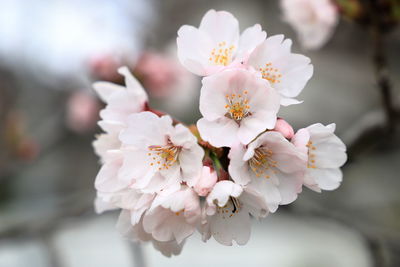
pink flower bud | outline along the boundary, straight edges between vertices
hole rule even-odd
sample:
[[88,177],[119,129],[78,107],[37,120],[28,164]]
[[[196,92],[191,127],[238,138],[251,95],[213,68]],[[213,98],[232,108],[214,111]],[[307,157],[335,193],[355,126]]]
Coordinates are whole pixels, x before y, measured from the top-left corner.
[[209,167],[207,166],[203,166],[203,167],[200,179],[194,187],[194,189],[198,194],[200,196],[206,196],[212,189],[213,188],[217,181],[217,173]]
[[292,127],[289,123],[282,119],[278,118],[274,129],[273,130],[281,133],[285,138],[290,139],[294,136],[294,131]]

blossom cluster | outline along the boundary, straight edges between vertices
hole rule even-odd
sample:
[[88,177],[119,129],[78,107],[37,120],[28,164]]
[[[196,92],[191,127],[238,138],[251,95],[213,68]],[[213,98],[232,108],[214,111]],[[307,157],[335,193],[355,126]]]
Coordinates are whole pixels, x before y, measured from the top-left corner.
[[227,12],[211,10],[204,15],[198,28],[186,25],[179,28],[177,40],[179,61],[190,71],[202,77],[199,108],[203,117],[194,125],[187,127],[169,116],[150,107],[147,96],[143,88],[126,67],[119,68],[119,73],[125,77],[126,87],[106,82],[97,82],[93,86],[106,105],[100,113],[101,120],[99,124],[104,131],[94,143],[96,153],[100,156],[102,165],[95,182],[97,197],[95,205],[98,212],[113,209],[122,209],[117,226],[120,232],[132,240],[149,241],[165,255],[178,254],[187,238],[198,230],[205,242],[212,237],[221,244],[232,245],[233,241],[240,245],[246,244],[250,237],[250,217],[263,218],[277,210],[279,206],[293,202],[304,186],[316,191],[337,189],[343,177],[340,168],[346,162],[346,147],[334,133],[335,125],[314,124],[295,132],[289,124],[277,115],[280,107],[302,103],[297,98],[313,74],[313,68],[308,57],[290,52],[292,41],[281,35],[268,37],[265,31],[257,24],[239,33],[239,23],[233,15]]

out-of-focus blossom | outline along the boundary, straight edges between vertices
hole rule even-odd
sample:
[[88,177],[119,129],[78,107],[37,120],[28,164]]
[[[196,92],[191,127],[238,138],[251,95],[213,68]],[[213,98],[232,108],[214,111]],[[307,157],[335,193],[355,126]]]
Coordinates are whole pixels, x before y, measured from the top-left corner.
[[307,82],[311,77],[313,73],[313,67],[310,63],[310,59],[302,55],[291,53],[291,49],[292,41],[289,39],[284,40],[284,35],[276,35],[266,39],[260,46],[259,45],[249,57],[248,64],[257,70],[261,75],[263,79],[267,80],[270,84],[281,96],[281,104],[285,106],[302,103],[295,99],[301,92],[305,86]]
[[308,49],[317,49],[324,45],[330,38],[338,22],[339,17],[337,8],[332,2],[332,0],[281,0],[281,4],[283,11],[285,20],[294,28],[298,35],[300,41],[303,46]]
[[304,184],[311,189],[319,192],[322,190],[333,190],[339,187],[342,180],[342,173],[340,168],[347,160],[346,148],[343,142],[334,134],[335,128],[335,124],[323,125],[318,123],[310,126],[304,129],[300,129],[296,134],[292,141],[297,146],[303,151],[307,151],[308,155],[307,171],[304,180]]
[[213,236],[215,240],[224,245],[232,245],[233,239],[238,245],[243,245],[247,243],[250,237],[251,224],[250,223],[250,214],[256,218],[261,218],[267,216],[268,210],[261,195],[251,189],[243,190],[241,186],[230,181],[221,181],[216,184],[211,192],[208,196],[202,213],[203,217],[202,233],[204,242]]
[[93,95],[83,92],[74,92],[69,98],[67,103],[66,118],[66,122],[68,127],[72,130],[78,133],[84,133],[93,130],[96,124],[98,117],[98,113],[100,109],[100,105],[97,99]]
[[89,63],[90,69],[94,76],[100,80],[111,81],[118,81],[120,78],[120,74],[119,76],[118,70],[123,64],[122,59],[119,57],[115,55],[111,54],[99,54],[101,55],[96,55],[89,59]]
[[134,70],[135,73],[139,78],[144,86],[149,92],[150,95],[156,97],[162,97],[174,92],[174,88],[173,87],[176,83],[180,76],[182,72],[182,67],[176,64],[177,62],[176,60],[172,60],[167,57],[160,54],[150,52],[146,52],[142,54],[137,63]]
[[168,116],[159,117],[153,113],[149,112],[141,112],[141,113],[130,115],[128,121],[127,128],[121,132],[119,137],[122,143],[124,156],[124,161],[121,172],[125,180],[132,184],[132,187],[150,193],[157,192],[168,187],[179,188],[181,182],[185,182],[192,187],[196,184],[201,172],[204,152],[198,144],[195,136],[191,133],[189,129],[180,124],[173,126],[171,118]]
[[277,119],[276,115],[280,106],[280,97],[267,81],[258,77],[251,71],[240,68],[235,68],[223,71],[208,77],[203,78],[200,99],[200,111],[203,116],[197,123],[198,128],[202,138],[214,146],[219,147],[225,146],[229,147],[239,142],[247,144],[253,140],[260,133],[265,130],[274,128]]
[[182,26],[178,32],[177,44],[178,46],[178,57],[182,64],[190,71],[200,76],[206,76],[217,72],[231,65],[239,64],[248,57],[248,56],[266,37],[266,33],[262,31],[261,26],[257,24],[247,29],[240,35],[239,30],[239,24],[236,18],[230,12],[210,10],[204,16],[201,21],[199,28],[187,25]]
[[307,155],[299,150],[278,132],[272,131],[268,131],[260,136],[246,147],[240,146],[231,148],[229,156],[230,159],[229,172],[235,182],[257,191],[265,200],[271,212],[275,212],[280,204],[287,204],[292,202],[297,198],[297,194],[301,192],[305,167],[307,160]]

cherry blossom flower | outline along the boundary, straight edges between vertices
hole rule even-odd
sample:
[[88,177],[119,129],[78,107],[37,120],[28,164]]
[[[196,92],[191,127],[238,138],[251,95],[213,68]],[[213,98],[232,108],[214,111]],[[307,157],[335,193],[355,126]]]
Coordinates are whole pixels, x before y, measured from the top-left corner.
[[307,169],[304,181],[305,185],[311,189],[319,192],[322,190],[333,190],[339,187],[342,180],[342,173],[340,168],[347,160],[346,148],[344,143],[334,134],[335,128],[335,124],[323,125],[318,123],[299,130],[291,141],[303,151],[307,151],[308,157]]
[[259,78],[251,71],[240,68],[236,68],[223,71],[214,75],[203,78],[200,100],[200,111],[203,117],[196,123],[202,138],[217,147],[227,146],[229,147],[238,142],[245,144],[250,142],[259,134],[265,130],[274,128],[277,119],[276,115],[279,109],[280,98],[274,89],[270,87],[267,81]]
[[180,190],[179,190],[174,193],[167,196],[161,195],[156,196],[150,209],[145,214],[143,218],[143,227],[146,232],[152,235],[153,238],[162,242],[175,241],[179,244],[182,242],[195,231],[196,227],[200,220],[201,214],[199,198],[192,188],[185,186],[181,186]]
[[178,57],[182,64],[190,71],[200,76],[206,76],[217,72],[230,65],[240,64],[266,37],[266,33],[262,31],[261,26],[257,24],[248,28],[240,35],[239,30],[239,24],[237,20],[231,13],[224,11],[209,10],[202,19],[199,28],[187,25],[182,26],[178,32],[177,44],[178,46]]
[[258,71],[263,79],[267,80],[274,89],[276,89],[281,96],[281,104],[285,106],[302,103],[294,98],[298,96],[305,86],[308,80],[312,77],[313,71],[313,67],[309,58],[299,54],[295,54],[291,52],[292,41],[289,39],[284,40],[284,35],[276,35],[266,39],[262,44],[258,46],[250,56],[247,63]]
[[324,45],[330,38],[338,22],[338,10],[332,2],[331,0],[282,0],[281,5],[283,10],[284,18],[296,31],[300,41],[303,46],[308,49],[317,49]]
[[208,240],[212,235],[215,240],[224,245],[231,246],[234,239],[238,245],[242,245],[246,244],[250,237],[250,214],[256,218],[261,218],[267,216],[268,210],[261,195],[251,189],[243,190],[241,186],[230,181],[221,181],[216,184],[206,200],[206,204],[203,210],[203,224],[201,229],[204,241]]
[[278,132],[268,131],[260,136],[246,147],[240,145],[231,148],[229,155],[230,160],[229,171],[232,178],[236,183],[240,184],[259,192],[265,200],[271,212],[275,212],[280,204],[287,204],[292,202],[297,198],[297,194],[301,192],[303,181],[303,177],[307,160],[306,154],[301,152]]
[[149,193],[157,192],[167,186],[178,188],[181,182],[185,182],[192,187],[196,184],[201,172],[204,153],[203,149],[198,145],[196,137],[191,133],[189,129],[180,124],[172,126],[172,119],[168,116],[159,117],[153,113],[149,112],[142,112],[137,114],[133,114],[128,117],[126,129],[122,130],[119,136],[122,143],[124,156],[124,161],[120,171],[122,178],[131,183],[133,188],[140,189],[144,192]]
[[118,72],[125,77],[126,88],[125,87],[108,82],[97,82],[92,85],[99,96],[106,104],[106,108],[100,111],[100,117],[103,119],[98,123],[106,133],[98,135],[96,140],[93,142],[93,146],[97,155],[99,155],[102,162],[104,162],[108,150],[119,149],[121,145],[121,143],[118,137],[119,132],[126,126],[127,117],[131,114],[143,111],[148,100],[147,95],[140,83],[132,76],[127,67],[122,67],[117,70]]
[[96,91],[102,100],[108,105],[100,112],[100,116],[103,120],[98,123],[106,132],[111,132],[120,131],[126,124],[127,117],[131,114],[143,111],[148,100],[148,96],[136,78],[132,76],[127,67],[122,67],[117,70],[118,72],[125,77],[126,88],[125,87],[108,82],[96,82],[93,86]]

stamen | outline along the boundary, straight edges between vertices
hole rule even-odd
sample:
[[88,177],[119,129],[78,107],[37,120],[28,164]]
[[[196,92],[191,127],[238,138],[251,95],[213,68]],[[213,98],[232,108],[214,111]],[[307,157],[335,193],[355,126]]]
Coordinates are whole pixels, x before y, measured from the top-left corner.
[[232,218],[231,217],[240,212],[242,205],[240,201],[236,198],[232,197],[230,197],[226,205],[222,207],[217,206],[217,213],[222,215],[222,219]]
[[181,147],[177,146],[175,146],[169,141],[166,146],[153,145],[148,147],[149,151],[148,155],[152,161],[148,164],[153,167],[155,164],[157,167],[158,171],[165,170],[167,170],[174,164],[178,161],[178,157],[181,150]]
[[272,159],[273,151],[265,147],[260,147],[255,150],[254,155],[249,161],[249,166],[250,168],[258,178],[262,178],[269,179],[270,177],[270,172],[271,170],[273,174],[278,172],[273,168],[277,168],[278,164],[278,162]]
[[239,95],[233,94],[229,95],[229,94],[226,95],[227,103],[224,108],[227,110],[226,116],[233,119],[238,122],[239,122],[244,118],[250,115],[251,115],[249,101],[247,98],[247,90],[246,90],[241,94],[237,94]]
[[226,66],[230,64],[232,60],[232,56],[235,49],[235,48],[234,44],[228,47],[226,43],[227,42],[221,42],[218,44],[218,48],[214,48],[211,52],[209,59],[210,62],[215,65],[221,65]]
[[267,80],[271,83],[273,84],[281,82],[280,77],[281,79],[282,75],[277,68],[273,68],[272,65],[272,63],[267,63],[264,68],[260,67],[259,70],[261,73],[263,78]]
[[307,148],[308,146],[308,162],[307,167],[310,168],[315,169],[317,168],[316,163],[316,155],[311,152],[316,150],[316,147],[314,146],[312,141],[309,141],[306,146]]

